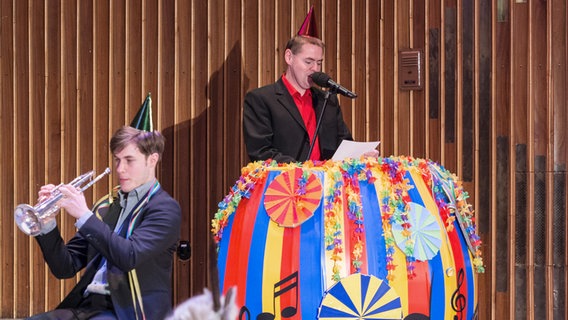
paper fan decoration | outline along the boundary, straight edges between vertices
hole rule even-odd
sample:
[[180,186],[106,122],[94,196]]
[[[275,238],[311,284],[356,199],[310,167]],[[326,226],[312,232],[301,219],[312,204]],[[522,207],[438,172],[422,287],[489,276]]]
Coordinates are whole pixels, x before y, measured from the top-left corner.
[[342,279],[328,290],[325,294],[319,309],[318,319],[326,320],[347,319],[402,319],[402,314],[401,299],[391,287],[386,282],[374,276],[357,273],[348,276]]
[[296,227],[313,216],[314,212],[320,203],[322,195],[322,186],[320,180],[314,174],[296,167],[295,169],[283,172],[272,181],[265,192],[264,201],[265,208],[270,218],[280,226],[285,227]]
[[[442,241],[441,238],[441,230],[437,220],[426,208],[416,203],[409,203],[410,211],[408,215],[409,222],[411,226],[409,230],[411,232],[410,239],[413,243],[413,255],[417,260],[424,261],[429,260],[435,256],[436,256],[440,249]],[[409,238],[403,234],[405,234],[404,228],[399,224],[393,224],[392,227],[393,235],[399,248],[404,252]]]

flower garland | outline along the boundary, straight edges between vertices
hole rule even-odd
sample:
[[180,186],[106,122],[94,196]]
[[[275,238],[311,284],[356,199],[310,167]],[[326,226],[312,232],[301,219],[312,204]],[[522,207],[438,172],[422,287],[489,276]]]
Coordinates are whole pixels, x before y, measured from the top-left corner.
[[[221,240],[224,229],[227,225],[229,216],[234,213],[242,198],[249,198],[256,184],[266,177],[268,168],[277,167],[284,169],[302,168],[305,172],[297,179],[296,194],[299,198],[305,194],[310,169],[322,168],[326,174],[327,188],[324,192],[324,236],[325,250],[330,252],[330,259],[333,263],[332,272],[332,280],[339,281],[340,277],[342,255],[344,251],[343,235],[344,201],[347,201],[347,217],[353,228],[350,236],[354,244],[351,254],[352,266],[356,272],[360,272],[362,264],[361,259],[365,244],[363,235],[364,231],[363,209],[360,196],[360,181],[366,181],[371,184],[377,184],[378,198],[380,204],[383,232],[386,248],[387,280],[394,281],[394,258],[396,242],[392,232],[392,224],[399,224],[403,229],[403,235],[407,237],[406,246],[402,250],[406,256],[407,264],[407,276],[411,279],[415,277],[414,266],[414,244],[411,238],[411,226],[408,217],[410,199],[408,192],[412,187],[404,176],[410,167],[418,168],[422,178],[431,191],[439,210],[440,215],[445,224],[447,232],[452,232],[456,213],[464,223],[469,242],[475,249],[475,256],[472,262],[477,272],[484,272],[480,249],[481,241],[475,230],[475,219],[471,206],[465,201],[468,197],[457,177],[432,161],[407,157],[351,159],[342,162],[322,161],[282,164],[270,160],[250,163],[241,170],[242,174],[225,198],[221,201],[212,221],[212,233],[217,244]],[[301,206],[301,201],[296,204]]]
[[277,166],[277,162],[268,160],[266,161],[259,161],[250,163],[245,167],[241,169],[241,175],[234,185],[231,189],[229,194],[218,204],[218,211],[214,214],[214,218],[212,221],[212,228],[211,230],[214,235],[214,239],[216,243],[219,243],[222,237],[224,228],[227,226],[229,216],[233,214],[238,206],[242,198],[250,198],[251,192],[254,188],[257,182],[263,179],[266,174],[266,168]]
[[364,231],[362,205],[360,195],[359,180],[358,178],[361,172],[366,168],[365,164],[356,159],[349,161],[345,161],[341,163],[342,174],[345,184],[345,190],[348,202],[347,205],[348,210],[347,215],[352,225],[353,225],[351,238],[353,242],[352,263],[355,272],[360,272],[362,264],[361,259],[364,247],[363,235]]
[[482,273],[485,271],[480,248],[481,244],[481,240],[476,231],[474,212],[471,205],[466,201],[469,197],[468,193],[464,190],[461,181],[453,174],[443,167],[433,162],[429,162],[428,166],[431,173],[432,188],[441,216],[446,216],[446,226],[447,232],[454,232],[453,223],[458,215],[459,223],[462,227],[468,242],[472,250],[474,257],[472,262],[477,273]]
[[382,187],[380,189],[379,200],[381,204],[381,211],[383,224],[383,229],[386,247],[387,273],[387,280],[391,281],[395,279],[394,272],[396,266],[394,263],[394,258],[396,243],[392,231],[392,224],[399,224],[403,229],[402,233],[407,239],[405,248],[401,248],[405,254],[407,262],[407,275],[409,279],[415,278],[414,253],[414,243],[411,237],[411,225],[408,218],[408,204],[410,201],[408,190],[412,187],[404,177],[407,170],[399,158],[391,157],[379,159],[377,167],[378,173]]
[[343,237],[342,233],[343,215],[343,197],[342,192],[344,183],[342,178],[342,174],[339,167],[330,163],[326,171],[327,180],[331,181],[325,193],[324,200],[324,238],[326,251],[331,251],[330,258],[333,262],[331,279],[336,282],[341,279],[340,274],[341,269],[339,263],[342,259],[343,247]]

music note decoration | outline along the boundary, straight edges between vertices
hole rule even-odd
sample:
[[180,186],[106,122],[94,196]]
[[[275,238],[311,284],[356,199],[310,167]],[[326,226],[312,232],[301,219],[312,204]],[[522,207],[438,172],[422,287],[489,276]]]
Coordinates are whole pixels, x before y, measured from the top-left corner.
[[[298,308],[298,271],[296,271],[274,284],[273,299],[273,312],[263,312],[257,315],[256,320],[274,320],[276,317],[276,300],[282,298],[282,296],[286,294],[295,301],[294,305],[288,305],[283,308],[281,306],[280,315],[281,318],[292,318],[297,314]],[[246,307],[242,307],[240,312],[239,319],[240,320],[243,314],[246,313],[248,317],[247,319],[250,319],[250,311]]]
[[461,288],[464,283],[465,273],[463,268],[460,268],[457,275],[457,287],[452,295],[451,299],[451,303],[452,309],[457,313],[454,317],[455,320],[462,319],[463,317],[463,312],[466,308],[467,300],[465,295],[461,292]]

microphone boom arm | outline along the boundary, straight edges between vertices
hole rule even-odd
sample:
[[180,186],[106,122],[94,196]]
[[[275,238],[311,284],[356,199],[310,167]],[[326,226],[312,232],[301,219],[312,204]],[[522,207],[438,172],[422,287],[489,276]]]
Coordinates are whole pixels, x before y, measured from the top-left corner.
[[309,160],[315,144],[316,139],[317,139],[322,120],[325,111],[327,106],[328,100],[332,92],[330,91],[335,91],[331,89],[329,90],[325,90],[324,104],[320,113],[320,117],[319,117],[316,125],[316,129],[314,135],[310,144],[310,146],[306,159],[303,161],[307,161]]

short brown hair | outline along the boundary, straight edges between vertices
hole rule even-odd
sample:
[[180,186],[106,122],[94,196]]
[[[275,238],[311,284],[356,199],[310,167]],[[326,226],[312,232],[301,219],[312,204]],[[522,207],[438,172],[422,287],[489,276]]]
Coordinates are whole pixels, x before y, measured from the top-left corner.
[[309,36],[297,35],[293,37],[288,41],[285,49],[290,49],[293,54],[297,54],[299,52],[303,45],[308,44],[312,44],[321,47],[323,51],[325,49],[325,45],[321,39]]
[[113,155],[120,152],[131,143],[136,145],[140,152],[147,157],[155,153],[161,158],[165,145],[165,139],[161,133],[157,131],[150,132],[144,131],[128,126],[124,126],[116,131],[110,141],[110,150]]

